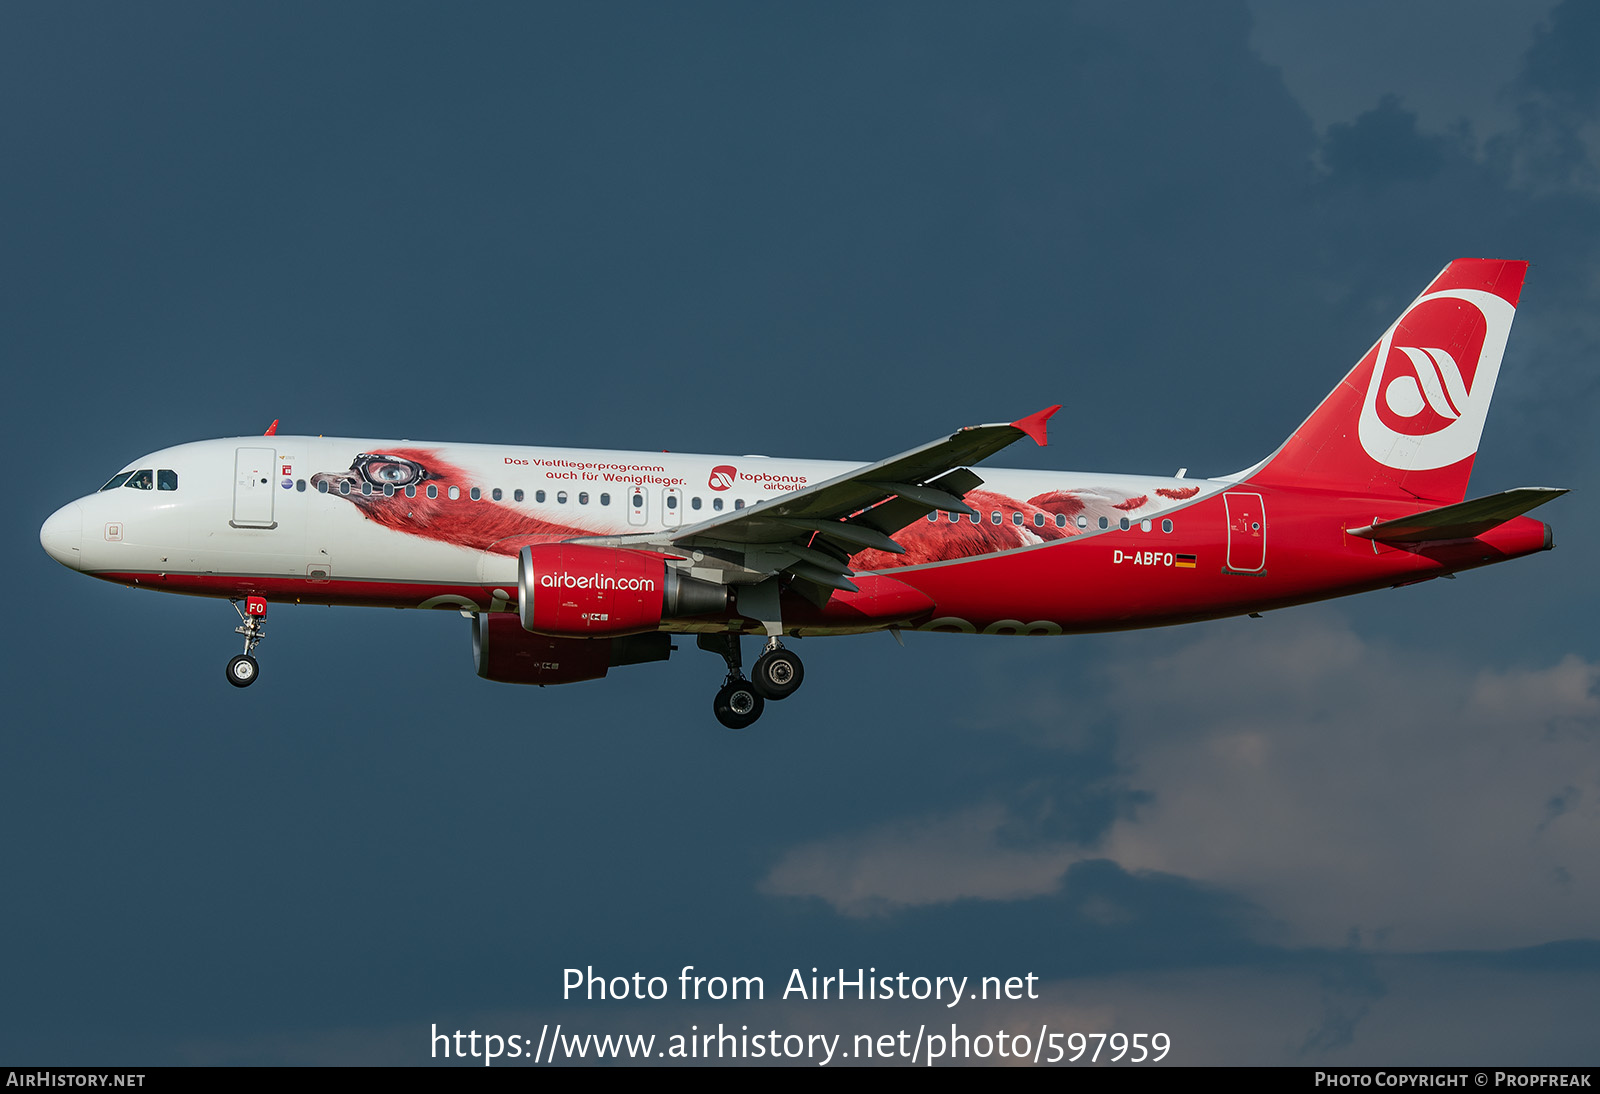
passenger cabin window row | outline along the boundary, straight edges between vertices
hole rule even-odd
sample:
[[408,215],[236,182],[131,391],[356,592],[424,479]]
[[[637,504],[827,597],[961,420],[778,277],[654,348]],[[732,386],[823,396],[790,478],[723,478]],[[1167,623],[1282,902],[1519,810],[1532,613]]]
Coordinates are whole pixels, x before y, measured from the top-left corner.
[[[587,491],[570,492],[565,490],[549,491],[538,489],[533,492],[534,504],[573,504],[586,507],[596,500],[601,507],[611,507],[613,500],[612,493],[604,492],[594,495]],[[376,489],[372,483],[362,482],[359,493],[369,497],[380,489],[384,496],[392,497],[399,493],[411,498],[418,496],[415,484],[401,487],[386,483]],[[679,510],[679,494],[669,493],[664,502],[669,513]],[[488,491],[489,498],[497,502],[505,500],[505,490],[496,486]],[[439,485],[430,483],[424,489],[426,498],[437,499],[440,495]],[[644,493],[636,492],[628,499],[635,509],[645,506]],[[353,487],[349,479],[338,483],[337,490],[341,495],[351,495]],[[485,491],[479,487],[471,487],[467,493],[472,501],[482,500]],[[722,512],[726,503],[721,496],[711,498],[711,510]],[[510,493],[515,503],[525,503],[526,492],[518,487]],[[704,499],[696,496],[689,499],[689,508],[698,511],[704,507]],[[451,500],[460,499],[460,487],[449,486],[444,493]],[[316,483],[318,492],[326,494],[333,488],[324,480]],[[737,498],[733,500],[733,509],[740,510],[746,507],[745,499]],[[116,479],[104,489],[119,485]],[[297,488],[304,490],[303,479]]]
[[[1034,512],[1031,523],[1037,528],[1045,528],[1047,521],[1046,513]],[[1004,516],[1001,510],[992,510],[989,518],[992,525],[1004,524]],[[1058,528],[1067,528],[1068,518],[1065,514],[1053,514],[1054,525]],[[1012,511],[1011,518],[1013,524],[1020,526],[1025,524],[1025,515],[1019,511]],[[1089,529],[1089,517],[1079,514],[1074,522],[1079,529]],[[1161,527],[1162,533],[1172,533],[1174,525],[1172,519],[1162,519]],[[945,516],[949,523],[959,523],[963,517],[959,513],[947,512]],[[1119,522],[1120,530],[1130,530],[1133,525],[1129,517],[1122,517]],[[931,523],[940,521],[939,510],[927,513],[926,520]],[[1111,526],[1107,517],[1098,517],[1098,528],[1106,529]],[[982,524],[981,514],[969,514],[967,518],[972,524]],[[1148,519],[1140,522],[1141,531],[1148,532],[1152,530],[1152,522]]]

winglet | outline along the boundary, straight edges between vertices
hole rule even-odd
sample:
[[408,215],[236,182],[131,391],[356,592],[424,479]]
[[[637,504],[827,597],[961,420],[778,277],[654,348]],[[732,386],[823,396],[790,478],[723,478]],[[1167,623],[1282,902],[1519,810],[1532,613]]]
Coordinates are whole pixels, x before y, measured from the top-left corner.
[[272,436],[276,433],[279,423],[279,419],[274,419],[274,420],[263,435],[266,436]]
[[1013,427],[1020,430],[1035,441],[1040,446],[1045,446],[1047,442],[1047,422],[1062,407],[1058,404],[1047,408],[1011,423]]

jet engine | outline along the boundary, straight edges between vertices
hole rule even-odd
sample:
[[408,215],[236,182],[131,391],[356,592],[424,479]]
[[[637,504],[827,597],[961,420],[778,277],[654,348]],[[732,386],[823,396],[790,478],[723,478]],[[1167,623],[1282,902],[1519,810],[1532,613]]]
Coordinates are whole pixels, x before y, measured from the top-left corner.
[[682,576],[660,554],[575,544],[557,543],[523,546],[519,556],[519,611],[521,626],[529,632],[552,637],[593,638],[629,635],[655,631],[663,620],[724,612],[727,606],[727,587]]
[[473,616],[473,651],[478,676],[500,682],[544,685],[570,683],[605,677],[610,667],[668,659],[672,647],[670,634],[657,632],[612,638],[562,638],[528,633],[511,613],[481,613]]

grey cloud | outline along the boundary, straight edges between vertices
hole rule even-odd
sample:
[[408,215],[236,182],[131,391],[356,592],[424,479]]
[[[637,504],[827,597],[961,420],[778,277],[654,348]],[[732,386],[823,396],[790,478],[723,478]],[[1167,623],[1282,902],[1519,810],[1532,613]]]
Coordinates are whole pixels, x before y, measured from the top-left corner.
[[[1028,826],[1028,809],[993,802],[797,845],[780,855],[762,886],[771,895],[819,897],[850,916],[967,899],[1016,900],[1053,891],[1074,863],[1105,856],[1126,870],[1176,876],[1221,888],[1260,906],[1269,918],[1265,936],[1310,945],[1418,949],[1517,946],[1589,934],[1600,917],[1600,875],[1577,866],[1600,837],[1600,812],[1566,787],[1600,785],[1592,744],[1600,727],[1600,666],[1573,655],[1545,668],[1485,669],[1358,636],[1330,612],[1241,626],[1215,625],[1169,653],[1121,658],[1100,669],[1101,691],[1091,700],[1075,690],[1074,710],[1089,705],[1116,725],[1117,759],[1131,797],[1108,826],[1070,838]],[[1038,789],[1017,798],[1039,811]],[[1026,841],[1006,838],[1012,829],[1031,833]],[[1116,914],[1109,905],[1093,910],[1101,919]]]

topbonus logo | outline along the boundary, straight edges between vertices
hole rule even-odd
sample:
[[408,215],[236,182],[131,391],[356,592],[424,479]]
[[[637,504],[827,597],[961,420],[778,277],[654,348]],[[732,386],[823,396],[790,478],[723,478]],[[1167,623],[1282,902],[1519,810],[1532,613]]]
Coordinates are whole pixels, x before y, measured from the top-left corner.
[[708,481],[708,489],[715,491],[724,491],[730,489],[734,484],[737,478],[737,468],[732,465],[718,465],[711,470]]
[[1449,466],[1475,454],[1516,309],[1498,295],[1474,289],[1454,289],[1421,296],[1380,340],[1357,430],[1365,452],[1380,463],[1398,470],[1429,470]]

